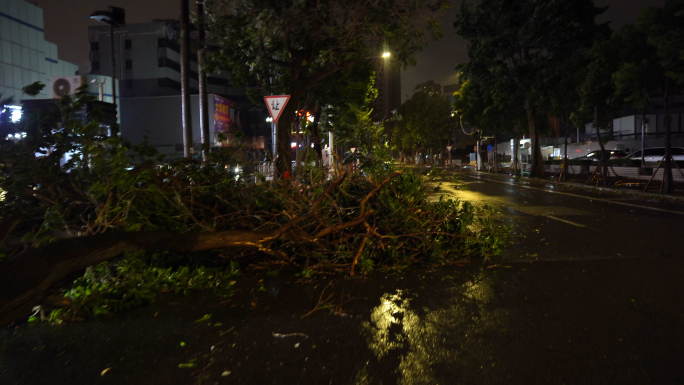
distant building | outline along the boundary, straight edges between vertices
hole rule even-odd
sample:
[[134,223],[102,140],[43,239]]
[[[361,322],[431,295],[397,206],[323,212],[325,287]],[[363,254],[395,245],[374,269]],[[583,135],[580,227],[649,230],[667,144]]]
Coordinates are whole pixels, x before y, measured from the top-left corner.
[[378,59],[376,74],[376,87],[378,91],[377,99],[372,103],[373,113],[373,119],[377,121],[385,120],[392,116],[393,111],[396,111],[401,105],[401,78],[400,65],[391,59]]
[[[183,143],[181,119],[181,90],[179,28],[179,20],[154,20],[150,23],[128,24],[114,30],[114,52],[116,76],[120,85],[117,91],[121,114],[121,136],[136,145],[145,138],[170,158],[181,156]],[[272,146],[271,125],[265,121],[268,115],[265,105],[255,107],[247,98],[244,90],[230,86],[227,72],[208,74],[207,81],[208,106],[210,122],[210,140],[213,147],[233,143],[232,136],[241,130],[246,140],[257,144],[259,148]],[[89,26],[90,57],[89,74],[110,75],[112,50],[109,25]],[[198,110],[199,100],[198,69],[196,52],[190,52],[190,92],[192,96],[191,116],[195,148],[199,149],[201,141]],[[218,139],[227,138],[226,142]]]
[[[45,40],[43,25],[43,10],[37,6],[23,0],[0,0],[0,94],[4,98],[12,97],[17,104],[22,99],[52,99],[52,91],[51,84],[54,77],[72,76],[77,74],[78,66],[58,59],[58,49],[56,45]],[[22,88],[37,81],[46,85],[43,91],[35,97],[23,94]]]
[[[155,20],[149,23],[127,24],[115,30],[114,46],[116,75],[122,87],[118,91],[122,98],[180,95],[180,69],[179,21],[175,20]],[[88,74],[111,75],[111,62],[110,29],[108,25],[89,26],[90,58]],[[208,75],[208,93],[221,95],[226,97],[244,95],[244,91],[229,86],[226,73]],[[193,52],[190,57],[190,84],[191,94],[198,94],[197,55]]]

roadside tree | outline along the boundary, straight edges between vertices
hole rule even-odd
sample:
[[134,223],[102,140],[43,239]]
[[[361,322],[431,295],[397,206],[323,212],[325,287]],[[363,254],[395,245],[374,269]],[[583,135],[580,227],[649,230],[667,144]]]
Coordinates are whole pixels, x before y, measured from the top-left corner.
[[489,88],[500,90],[506,88],[497,83],[505,82],[513,97],[518,97],[518,104],[527,114],[527,130],[532,140],[532,159],[531,176],[544,176],[544,166],[540,151],[539,134],[536,122],[539,111],[549,113],[547,89],[549,72],[558,73],[555,68],[563,64],[582,47],[589,47],[597,36],[607,31],[607,27],[596,25],[593,19],[605,10],[596,8],[591,0],[582,0],[570,2],[562,0],[537,1],[493,0],[478,3],[474,5],[464,2],[456,16],[454,26],[458,34],[469,41],[468,50],[469,62],[458,66],[467,78],[477,78]]
[[417,86],[415,92],[411,98],[402,104],[398,112],[401,117],[401,123],[394,126],[395,130],[393,137],[395,144],[402,154],[410,153],[414,156],[418,153],[430,154],[444,152],[448,140],[452,138],[457,125],[456,120],[452,115],[451,105],[441,92],[432,87],[430,83]]
[[258,87],[267,92],[290,94],[291,98],[280,118],[277,140],[278,153],[277,172],[282,176],[290,167],[290,135],[296,112],[300,108],[307,91],[325,79],[338,72],[353,71],[358,64],[379,56],[384,48],[390,48],[394,59],[404,63],[412,62],[411,55],[422,47],[428,30],[437,35],[439,29],[434,20],[435,13],[446,5],[445,0],[396,0],[389,2],[366,0],[352,2],[341,0],[266,2],[254,0],[213,0],[208,5],[208,23],[212,41],[218,47],[211,59],[213,68],[230,70],[233,83],[245,86]]
[[[511,103],[515,99],[505,92],[498,92],[494,89],[488,89],[476,77],[465,81],[454,95],[453,107],[456,118],[464,133],[474,136],[480,147],[480,139],[489,135],[495,136],[500,133],[514,133],[516,140],[515,151],[512,155],[512,169],[518,171],[518,141],[520,134],[519,127],[525,123],[525,118],[521,115],[521,111],[516,105]],[[498,162],[495,157],[494,168],[498,170]],[[479,165],[483,162],[478,161]]]
[[658,64],[664,75],[661,79],[660,86],[663,95],[664,115],[664,126],[666,134],[666,155],[664,159],[665,176],[663,190],[667,193],[675,192],[672,174],[671,141],[671,125],[672,119],[670,113],[672,94],[684,91],[684,75],[682,69],[684,65],[684,0],[667,0],[663,8],[649,7],[642,11],[636,25],[645,31],[648,43],[655,49]]

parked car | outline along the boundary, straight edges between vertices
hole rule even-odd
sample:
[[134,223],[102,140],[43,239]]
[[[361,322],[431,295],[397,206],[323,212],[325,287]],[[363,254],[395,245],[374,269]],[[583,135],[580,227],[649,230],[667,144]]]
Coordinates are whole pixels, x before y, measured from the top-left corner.
[[595,162],[599,162],[605,159],[616,159],[624,157],[628,155],[623,151],[619,150],[595,150],[597,151],[592,151],[583,156],[575,159],[589,159]]
[[[645,162],[660,162],[663,158],[665,153],[666,147],[654,147],[652,148],[646,148],[644,151],[644,158]],[[678,147],[671,147],[671,151],[672,159],[676,161],[684,161],[684,148]],[[637,160],[641,160],[641,150],[628,154],[628,158]]]

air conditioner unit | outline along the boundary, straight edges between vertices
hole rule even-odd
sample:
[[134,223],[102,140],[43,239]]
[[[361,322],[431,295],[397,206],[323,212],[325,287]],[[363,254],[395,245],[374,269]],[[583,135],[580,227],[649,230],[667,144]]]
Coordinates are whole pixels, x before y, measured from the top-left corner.
[[75,93],[77,88],[81,86],[84,82],[83,76],[64,76],[52,77],[51,81],[52,97],[54,99],[58,99],[66,95],[71,95]]

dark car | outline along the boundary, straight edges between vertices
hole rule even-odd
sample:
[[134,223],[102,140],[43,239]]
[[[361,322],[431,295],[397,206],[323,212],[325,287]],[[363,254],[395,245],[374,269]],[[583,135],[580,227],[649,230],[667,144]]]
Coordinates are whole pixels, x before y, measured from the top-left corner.
[[595,162],[599,162],[602,160],[606,160],[622,158],[627,156],[626,152],[619,150],[595,150],[597,151],[592,151],[583,156],[575,159],[589,159]]

